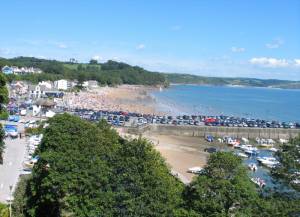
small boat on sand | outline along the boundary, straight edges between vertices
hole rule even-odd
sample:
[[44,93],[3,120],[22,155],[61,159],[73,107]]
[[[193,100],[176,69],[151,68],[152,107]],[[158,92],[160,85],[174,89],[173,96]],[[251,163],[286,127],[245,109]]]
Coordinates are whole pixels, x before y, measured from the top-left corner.
[[264,180],[258,177],[254,177],[250,179],[252,180],[251,181],[257,185],[261,188],[265,187],[266,184]]
[[192,168],[188,168],[188,172],[195,174],[200,174],[202,172],[203,168],[201,167],[190,167]]

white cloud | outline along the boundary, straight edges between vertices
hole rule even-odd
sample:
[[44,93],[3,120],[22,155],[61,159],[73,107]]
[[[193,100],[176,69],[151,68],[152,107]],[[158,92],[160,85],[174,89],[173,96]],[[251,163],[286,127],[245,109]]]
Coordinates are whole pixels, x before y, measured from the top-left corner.
[[179,25],[175,25],[170,28],[172,31],[179,31],[183,28]]
[[136,46],[137,51],[138,50],[142,50],[145,49],[146,46],[144,44],[140,44]]
[[249,60],[250,63],[254,65],[258,65],[264,67],[272,68],[283,67],[289,66],[289,62],[285,59],[280,59],[264,57],[260,57],[256,58],[253,58]]
[[300,59],[294,59],[294,65],[296,66],[300,66]]
[[101,56],[97,55],[96,55],[92,57],[93,60],[102,61],[103,59]]
[[63,43],[58,43],[57,46],[62,49],[65,49],[69,47],[65,44]]
[[280,47],[280,46],[284,44],[284,40],[281,39],[281,38],[277,38],[275,39],[270,43],[265,44],[266,47],[270,49],[276,49]]
[[111,58],[112,60],[116,61],[120,61],[120,58],[117,56],[115,56]]
[[245,48],[241,47],[233,47],[232,46],[231,51],[237,53],[245,52]]

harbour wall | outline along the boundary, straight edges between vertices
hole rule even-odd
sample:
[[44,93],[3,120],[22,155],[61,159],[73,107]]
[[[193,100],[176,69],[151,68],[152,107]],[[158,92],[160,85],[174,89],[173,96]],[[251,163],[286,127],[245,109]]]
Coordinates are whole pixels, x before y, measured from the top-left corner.
[[254,139],[258,137],[260,138],[273,139],[288,139],[293,138],[300,134],[300,129],[293,129],[271,128],[254,128],[232,127],[225,127],[203,126],[185,126],[163,125],[159,125],[155,124],[155,125],[149,124],[151,125],[146,125],[133,128],[134,127],[126,128],[127,133],[136,134],[142,134],[148,131],[159,134],[165,135],[188,136],[204,137],[207,135],[211,135],[217,137],[229,136],[239,138],[244,137],[250,139]]

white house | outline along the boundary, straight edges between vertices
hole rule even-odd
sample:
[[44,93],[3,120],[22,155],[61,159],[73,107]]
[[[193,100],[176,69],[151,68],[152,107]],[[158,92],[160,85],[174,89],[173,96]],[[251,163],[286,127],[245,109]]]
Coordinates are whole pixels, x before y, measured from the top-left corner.
[[48,81],[41,81],[43,82],[39,82],[38,85],[40,86],[44,86],[49,89],[51,89],[53,86],[52,82]]
[[16,66],[10,66],[12,67],[6,66],[5,65],[2,69],[2,72],[5,74],[28,74],[41,73],[42,71],[40,69],[32,67],[22,67],[20,68]]
[[88,81],[84,81],[82,85],[82,86],[86,88],[93,89],[98,87],[98,82],[94,80],[90,80]]
[[59,90],[67,90],[68,88],[68,81],[63,79],[61,80],[54,81],[54,87]]
[[13,70],[12,67],[6,66],[5,65],[2,69],[2,73],[7,74],[13,74]]
[[44,86],[40,85],[29,85],[29,89],[28,87],[29,91],[28,90],[29,94],[29,97],[33,99],[37,99],[42,97],[45,96],[45,91],[48,89]]

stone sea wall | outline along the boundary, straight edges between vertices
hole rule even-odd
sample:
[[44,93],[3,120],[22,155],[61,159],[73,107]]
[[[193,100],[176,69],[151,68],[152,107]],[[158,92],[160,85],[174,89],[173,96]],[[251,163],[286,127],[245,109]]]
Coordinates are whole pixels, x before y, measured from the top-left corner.
[[163,125],[158,125],[147,125],[134,128],[127,128],[126,131],[133,134],[141,134],[147,131],[150,131],[154,133],[169,135],[206,137],[204,136],[209,135],[219,137],[226,136],[230,136],[239,138],[243,137],[251,139],[259,138],[274,139],[287,139],[296,137],[300,133],[300,129],[264,128],[253,128],[231,127],[224,127],[202,126],[185,126]]

